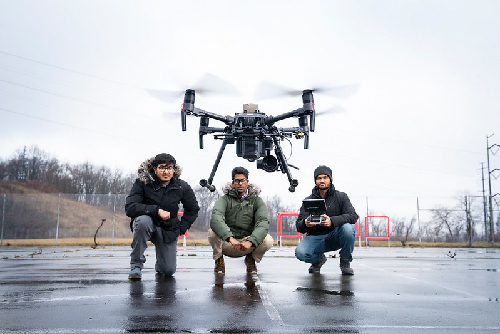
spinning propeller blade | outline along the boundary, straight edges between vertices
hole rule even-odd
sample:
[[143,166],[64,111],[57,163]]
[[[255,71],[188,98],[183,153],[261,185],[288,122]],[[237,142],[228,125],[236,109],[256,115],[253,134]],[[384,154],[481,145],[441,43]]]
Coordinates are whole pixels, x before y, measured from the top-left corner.
[[[292,89],[273,83],[266,81],[259,83],[256,89],[254,94],[256,99],[265,99],[282,97],[293,96],[300,96],[304,90],[296,90]],[[355,93],[359,90],[359,84],[353,84],[349,85],[342,85],[330,87],[314,87],[309,89],[314,93],[327,95],[332,97],[341,98],[345,98],[349,97]]]
[[[194,85],[189,89],[195,90],[197,94],[216,94],[237,95],[241,93],[233,85],[226,81],[210,73],[207,73]],[[147,92],[154,97],[166,102],[171,103],[175,101],[183,96],[186,90],[166,90],[146,89]]]

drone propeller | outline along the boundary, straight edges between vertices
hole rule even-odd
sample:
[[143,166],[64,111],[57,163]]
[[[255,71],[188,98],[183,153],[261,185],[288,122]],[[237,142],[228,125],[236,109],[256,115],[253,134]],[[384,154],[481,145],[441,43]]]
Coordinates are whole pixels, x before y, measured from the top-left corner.
[[[241,94],[233,85],[222,79],[210,73],[206,73],[195,85],[189,89],[195,90],[197,94],[217,94],[236,95]],[[185,94],[185,90],[166,90],[146,89],[147,92],[154,97],[166,102],[171,103],[180,98]]]
[[320,110],[315,112],[316,116],[323,116],[329,114],[337,113],[341,113],[345,112],[345,109],[343,107],[337,106],[324,110]]
[[[256,89],[254,94],[256,99],[265,99],[282,97],[291,96],[298,96],[303,94],[303,90],[296,90],[288,88],[284,86],[273,83],[266,81],[259,83]],[[359,84],[353,84],[349,85],[344,85],[329,87],[316,87],[308,89],[315,93],[327,95],[332,97],[343,98],[347,98],[356,93],[359,88]]]

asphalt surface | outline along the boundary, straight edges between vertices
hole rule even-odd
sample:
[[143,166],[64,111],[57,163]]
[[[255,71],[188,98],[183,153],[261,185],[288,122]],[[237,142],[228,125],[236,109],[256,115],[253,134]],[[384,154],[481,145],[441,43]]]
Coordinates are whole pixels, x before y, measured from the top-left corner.
[[0,251],[0,333],[423,333],[500,333],[500,249],[445,249],[355,248],[352,266],[356,274],[351,277],[341,276],[335,253],[331,253],[320,274],[308,274],[308,265],[295,259],[293,248],[273,247],[258,266],[258,275],[246,275],[243,259],[226,259],[226,275],[214,275],[210,247],[179,247],[178,252],[177,274],[169,278],[157,276],[154,270],[154,247],[149,247],[142,281],[132,283],[128,279],[130,247],[115,247],[92,249],[88,247],[21,248],[3,247]]

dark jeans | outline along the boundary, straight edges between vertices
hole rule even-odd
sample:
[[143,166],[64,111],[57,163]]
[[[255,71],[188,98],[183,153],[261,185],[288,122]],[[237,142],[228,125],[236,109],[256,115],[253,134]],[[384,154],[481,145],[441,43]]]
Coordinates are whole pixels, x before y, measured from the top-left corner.
[[147,241],[151,241],[155,245],[156,255],[156,263],[155,267],[156,271],[168,276],[170,276],[174,274],[176,270],[177,237],[173,242],[167,242],[164,240],[162,231],[160,227],[154,225],[152,218],[146,215],[142,215],[134,219],[133,224],[133,240],[131,245],[132,249],[130,264],[131,268],[138,267],[142,269],[146,259],[144,253],[147,247]]
[[320,235],[307,235],[298,245],[295,250],[295,257],[301,261],[308,263],[318,263],[325,252],[334,251],[340,249],[340,257],[345,257],[352,261],[352,253],[354,249],[355,237],[355,228],[353,224],[348,224],[348,223],[334,229],[334,230],[328,234]]

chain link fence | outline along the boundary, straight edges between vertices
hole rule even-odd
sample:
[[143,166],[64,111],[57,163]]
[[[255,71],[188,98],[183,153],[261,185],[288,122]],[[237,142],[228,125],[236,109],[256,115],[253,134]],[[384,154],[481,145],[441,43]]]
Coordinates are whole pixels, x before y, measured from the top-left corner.
[[[439,198],[402,197],[392,198],[355,197],[350,199],[358,212],[362,239],[365,235],[365,217],[367,221],[367,234],[371,237],[385,237],[389,233],[391,241],[412,242],[465,242],[470,244],[478,242],[486,242],[490,245],[491,230],[495,231],[494,241],[500,242],[499,223],[499,203],[494,201],[492,224],[490,224],[490,217],[486,199],[482,197],[465,196],[461,198]],[[124,210],[126,194],[0,194],[1,219],[1,246],[5,240],[16,239],[54,239],[55,245],[62,238],[92,238],[99,227],[98,237],[111,239],[120,238],[131,238],[130,221]],[[206,210],[201,212],[187,238],[206,238],[210,212]],[[270,227],[269,232],[274,239],[277,235],[277,212],[284,211],[279,207],[275,207],[272,200],[264,198],[269,209]],[[282,234],[296,234],[295,219],[288,217],[283,220]]]

